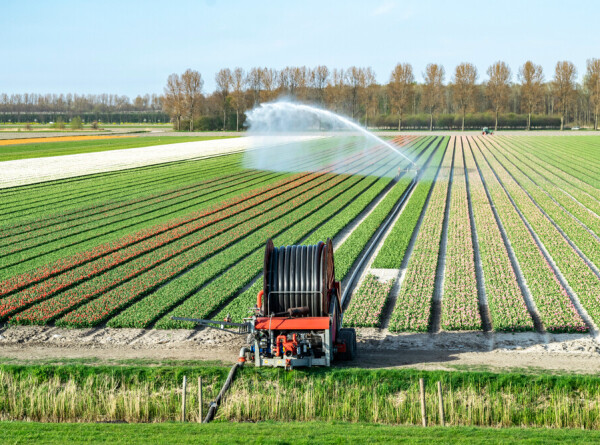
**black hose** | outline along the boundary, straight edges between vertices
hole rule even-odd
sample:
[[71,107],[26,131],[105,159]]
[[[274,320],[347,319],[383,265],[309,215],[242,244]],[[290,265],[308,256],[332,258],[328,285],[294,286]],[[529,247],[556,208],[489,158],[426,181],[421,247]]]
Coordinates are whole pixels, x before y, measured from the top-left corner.
[[243,366],[243,364],[239,362],[233,365],[225,382],[222,388],[214,401],[210,405],[208,412],[203,422],[204,423],[208,423],[213,419],[219,405],[224,395],[228,390],[234,378],[237,368]]
[[321,242],[316,245],[300,246],[296,245],[267,249],[265,264],[268,270],[264,270],[265,282],[265,301],[266,315],[285,312],[291,308],[308,306],[310,310],[308,316],[323,316],[325,311],[323,303],[328,291],[326,279],[327,275],[327,250],[325,243]]

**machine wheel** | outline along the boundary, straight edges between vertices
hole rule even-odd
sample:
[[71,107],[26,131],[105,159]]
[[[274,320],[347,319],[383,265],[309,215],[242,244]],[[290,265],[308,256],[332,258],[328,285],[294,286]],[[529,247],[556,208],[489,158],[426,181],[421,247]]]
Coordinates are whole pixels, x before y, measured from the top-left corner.
[[341,328],[338,334],[338,339],[342,342],[346,344],[346,351],[338,353],[337,356],[338,359],[344,361],[351,361],[356,357],[357,347],[356,337],[356,333],[354,328]]

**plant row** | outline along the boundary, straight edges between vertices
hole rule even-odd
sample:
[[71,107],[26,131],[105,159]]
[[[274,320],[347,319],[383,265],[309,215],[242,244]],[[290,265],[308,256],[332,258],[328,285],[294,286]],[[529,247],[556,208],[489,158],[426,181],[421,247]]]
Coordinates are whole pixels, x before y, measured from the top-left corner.
[[533,330],[533,320],[529,313],[525,302],[525,298],[519,287],[516,274],[510,261],[508,250],[504,243],[500,229],[497,224],[481,178],[475,164],[470,144],[463,146],[465,164],[468,174],[470,193],[475,227],[477,228],[478,246],[483,272],[485,291],[493,327],[497,331],[518,331]]
[[374,327],[379,326],[382,320],[383,311],[394,282],[393,279],[381,283],[375,275],[368,274],[363,281],[357,291],[353,293],[351,302],[348,308],[344,314],[344,326],[369,327]]
[[455,140],[453,136],[450,140],[424,216],[423,221],[416,238],[414,249],[409,260],[402,285],[394,308],[391,317],[389,327],[391,331],[410,331],[425,332],[429,328],[438,259],[441,243],[441,238],[449,184],[449,180],[455,151]]
[[425,171],[421,176],[418,183],[410,197],[409,201],[394,225],[391,231],[388,235],[373,264],[373,268],[380,268],[399,269],[401,266],[419,219],[422,213],[424,205],[432,187],[447,146],[448,138],[446,138],[436,153],[434,157]]
[[498,167],[488,155],[484,156],[482,150],[486,151],[483,139],[479,139],[474,146],[475,159],[479,166],[486,187],[492,199],[492,203],[500,218],[516,257],[527,287],[534,301],[538,313],[545,329],[551,332],[585,332],[589,330],[575,308],[566,291],[562,286],[550,265],[543,254],[496,176],[505,179],[497,168],[492,169],[489,165]]
[[[374,182],[359,196],[353,200],[350,204],[345,206],[341,211],[321,225],[307,237],[301,240],[303,244],[311,245],[328,238],[333,238],[345,229],[351,222],[356,220],[367,207],[371,203],[383,192],[390,182],[392,178],[385,176],[395,171],[396,166],[393,164],[380,169],[374,176],[381,175],[383,176]],[[249,308],[253,307],[255,303],[257,293],[262,287],[262,273],[257,278],[256,282],[246,291],[236,297],[220,311],[216,318],[223,318],[228,315],[232,316],[233,320],[241,321],[243,317],[247,316]],[[411,157],[419,144],[409,148]]]
[[[387,195],[379,202],[375,208],[360,224],[350,235],[338,249],[336,253],[336,279],[343,280],[360,254],[397,203],[404,194],[406,190],[412,181],[412,177],[402,177],[398,181],[391,189]],[[421,147],[426,147],[427,149],[420,159],[427,159],[439,146],[441,139],[427,139],[421,143]]]
[[511,176],[507,170],[490,154],[487,158],[522,213],[545,247],[552,259],[587,312],[596,324],[600,323],[600,278],[595,274],[581,257],[572,247],[567,240],[553,224],[544,212],[538,208],[534,202]]
[[467,188],[463,155],[463,147],[464,137],[459,137],[456,141],[452,187],[449,205],[448,219],[447,243],[443,287],[443,293],[441,317],[441,328],[447,330],[478,330],[482,328],[475,268],[472,230],[469,212]]
[[[201,296],[208,293],[210,302],[220,304],[227,295],[231,286],[244,286],[244,280],[253,278],[245,264],[262,256],[264,243],[267,238],[286,229],[298,221],[305,221],[322,207],[361,180],[359,176],[344,177],[338,176],[332,181],[316,189],[311,198],[305,201],[289,200],[287,204],[292,210],[283,217],[277,218],[255,231],[255,224],[248,224],[249,233],[234,245],[193,268],[177,279],[172,280],[122,314],[119,319],[136,325],[149,323],[163,314],[175,305],[185,300],[181,308],[191,301],[204,300]],[[114,314],[148,292],[156,288],[156,284],[162,282],[156,276],[153,276],[141,283],[141,292],[110,292],[67,315],[56,323],[63,325],[76,326],[87,326],[96,324]],[[237,280],[230,279],[231,270],[237,270]],[[223,298],[220,293],[226,294]]]

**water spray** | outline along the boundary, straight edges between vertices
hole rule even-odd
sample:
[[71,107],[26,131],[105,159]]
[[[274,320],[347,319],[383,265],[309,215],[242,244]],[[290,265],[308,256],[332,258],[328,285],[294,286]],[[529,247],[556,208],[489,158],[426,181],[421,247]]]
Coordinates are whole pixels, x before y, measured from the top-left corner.
[[249,112],[247,119],[250,129],[250,133],[257,134],[289,133],[298,130],[305,130],[309,129],[320,130],[324,122],[332,128],[348,129],[356,131],[365,137],[378,143],[393,151],[410,163],[410,167],[398,169],[398,175],[404,172],[418,174],[419,170],[418,165],[390,143],[382,139],[351,120],[327,110],[312,106],[288,101],[277,101],[279,102],[264,103]]

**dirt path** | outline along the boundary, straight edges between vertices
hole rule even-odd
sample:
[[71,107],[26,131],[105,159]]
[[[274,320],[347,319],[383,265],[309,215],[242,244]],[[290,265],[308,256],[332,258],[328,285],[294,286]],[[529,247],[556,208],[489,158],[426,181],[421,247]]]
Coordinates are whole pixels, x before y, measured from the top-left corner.
[[[515,369],[519,370],[584,373],[600,373],[600,345],[588,335],[563,334],[559,335],[542,335],[535,333],[502,334],[477,332],[472,333],[406,334],[393,334],[386,330],[372,329],[358,329],[359,354],[356,360],[343,366],[370,368],[412,368],[432,370],[437,369],[448,370],[463,369],[499,371]],[[179,360],[183,361],[200,360],[220,361],[226,364],[236,362],[240,346],[244,345],[245,337],[211,330],[182,330],[98,329],[76,330],[47,327],[31,327],[24,326],[6,328],[0,331],[0,360],[21,361],[58,361],[66,359],[93,359],[94,363],[105,361],[140,359],[159,361]]]

